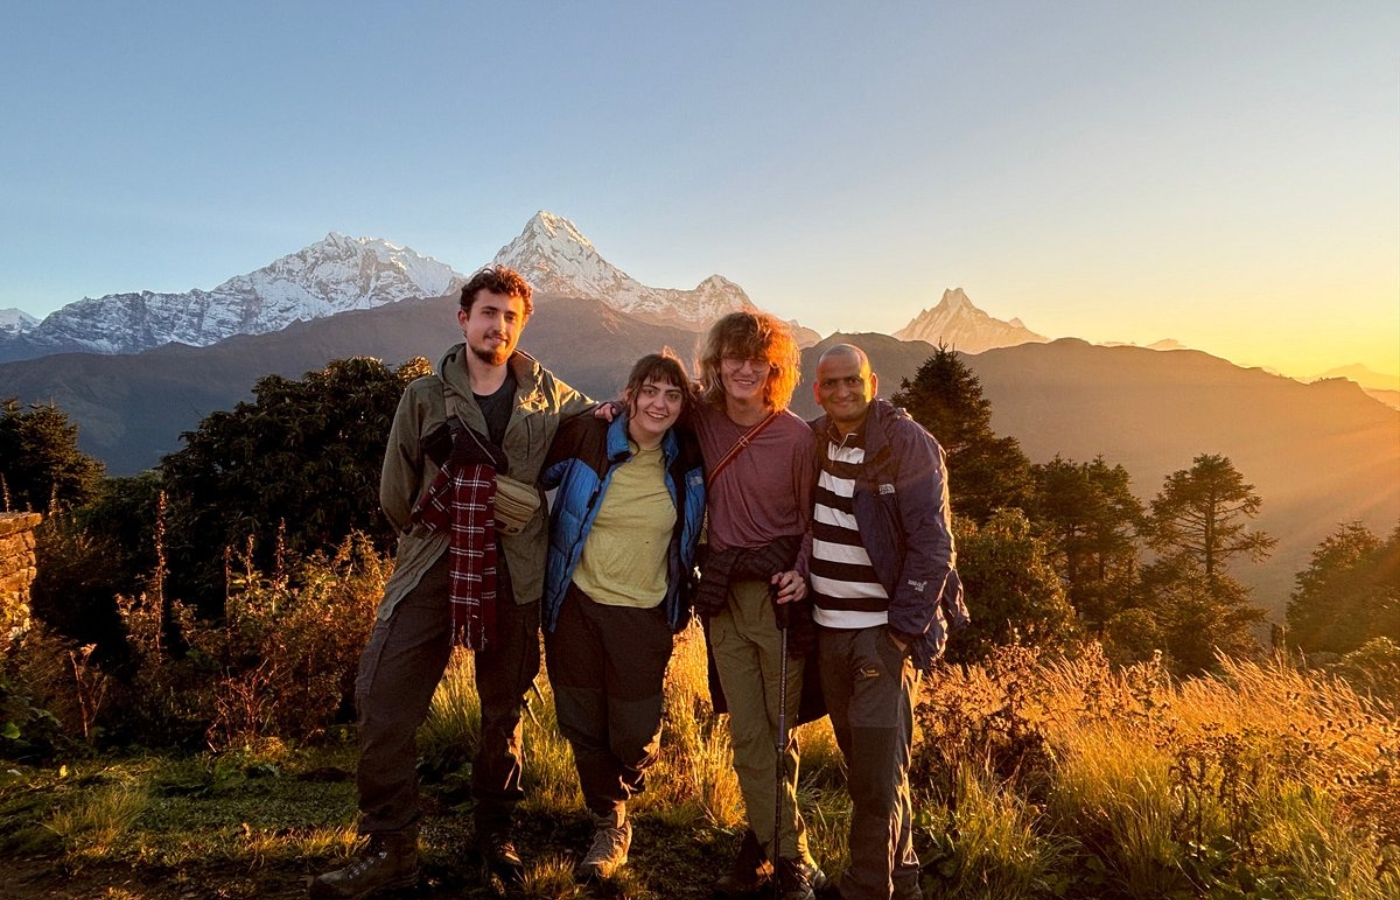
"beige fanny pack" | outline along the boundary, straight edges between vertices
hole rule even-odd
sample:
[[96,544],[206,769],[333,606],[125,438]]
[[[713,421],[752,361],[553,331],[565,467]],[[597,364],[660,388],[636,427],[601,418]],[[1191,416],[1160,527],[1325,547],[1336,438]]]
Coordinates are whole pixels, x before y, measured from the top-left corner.
[[508,535],[517,535],[534,516],[541,503],[539,492],[534,486],[499,473],[496,476],[495,523],[498,531]]

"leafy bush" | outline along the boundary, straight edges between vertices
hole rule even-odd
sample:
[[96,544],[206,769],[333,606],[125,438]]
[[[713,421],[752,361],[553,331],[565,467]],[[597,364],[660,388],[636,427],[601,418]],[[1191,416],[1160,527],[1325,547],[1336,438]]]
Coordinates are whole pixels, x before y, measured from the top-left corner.
[[211,748],[239,746],[272,736],[301,740],[321,734],[352,696],[357,661],[372,628],[376,608],[391,567],[377,555],[366,536],[355,534],[345,540],[330,559],[316,553],[287,573],[263,574],[246,562],[242,574],[230,577],[223,619],[217,621],[198,618],[191,607],[177,600],[170,604],[169,616],[179,652],[173,653],[160,591],[118,600],[136,662],[130,702],[137,717],[157,733],[181,742],[200,732]]

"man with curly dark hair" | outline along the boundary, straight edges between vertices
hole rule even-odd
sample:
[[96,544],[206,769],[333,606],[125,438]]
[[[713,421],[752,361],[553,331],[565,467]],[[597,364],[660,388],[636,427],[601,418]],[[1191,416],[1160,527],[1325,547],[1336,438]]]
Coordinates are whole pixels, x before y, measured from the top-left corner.
[[[474,819],[484,881],[499,891],[522,879],[523,865],[512,838],[512,812],[522,796],[521,718],[527,693],[540,666],[539,626],[546,548],[546,517],[537,478],[561,419],[593,409],[593,402],[555,377],[516,345],[533,310],[531,286],[515,271],[497,265],[479,270],[462,289],[457,319],[464,340],[447,350],[435,374],[414,380],[404,391],[391,428],[381,476],[381,507],[400,533],[395,571],[386,586],[371,639],[363,654],[356,686],[360,750],[357,780],[361,834],[369,838],[365,852],[348,866],[319,876],[309,888],[315,900],[356,900],[381,890],[413,885],[418,879],[417,831],[421,813],[417,796],[415,731],[425,719],[456,642],[475,651],[476,686],[481,704],[481,737],[473,768]],[[527,500],[517,522],[506,522],[504,479],[513,480]]]

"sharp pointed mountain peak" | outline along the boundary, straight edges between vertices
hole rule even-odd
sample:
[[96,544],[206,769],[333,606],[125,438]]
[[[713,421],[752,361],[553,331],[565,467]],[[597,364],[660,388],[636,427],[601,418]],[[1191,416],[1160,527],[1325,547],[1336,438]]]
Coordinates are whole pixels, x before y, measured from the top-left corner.
[[964,292],[962,288],[958,288],[946,289],[940,301],[939,307],[947,307],[955,310],[962,307],[975,308]]
[[718,275],[712,275],[690,290],[646,286],[604,258],[570,220],[543,210],[536,213],[515,240],[501,248],[492,262],[517,270],[540,293],[599,300],[612,308],[654,322],[701,330],[720,315],[754,307],[740,286]]
[[1007,321],[994,318],[973,303],[961,287],[945,290],[939,303],[931,309],[924,310],[893,336],[903,340],[922,340],[935,345],[945,345],[966,353],[979,353],[989,349],[1033,342],[1047,342],[1048,338],[1031,331],[1018,319]]
[[592,249],[593,245],[570,220],[541,209],[530,219],[522,233],[521,237],[531,236],[550,241],[562,240],[577,243]]

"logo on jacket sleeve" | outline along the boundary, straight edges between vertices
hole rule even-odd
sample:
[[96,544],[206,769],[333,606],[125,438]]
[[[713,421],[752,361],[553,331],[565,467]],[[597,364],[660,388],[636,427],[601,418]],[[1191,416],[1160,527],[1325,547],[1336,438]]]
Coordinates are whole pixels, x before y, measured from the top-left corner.
[[878,491],[880,495],[895,495],[895,485],[888,483],[880,483]]
[[907,581],[907,585],[911,587],[916,593],[923,593],[927,585],[927,581],[913,580]]

